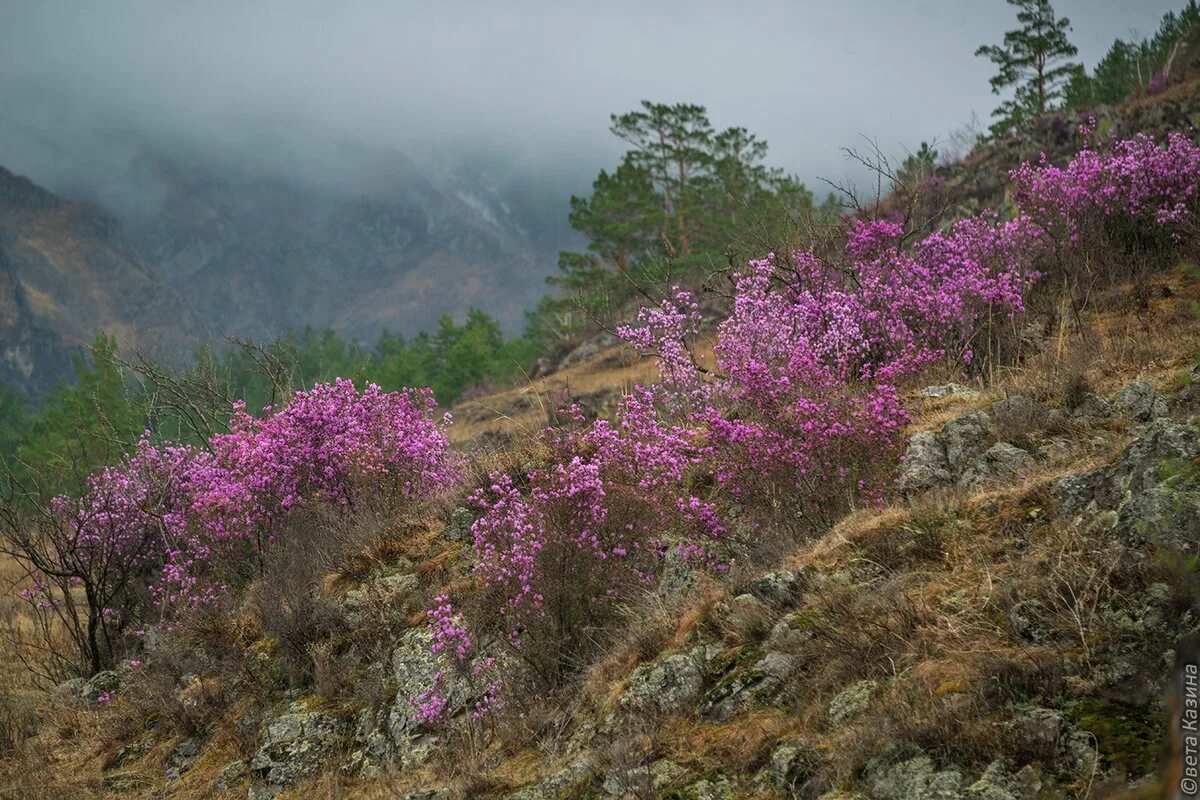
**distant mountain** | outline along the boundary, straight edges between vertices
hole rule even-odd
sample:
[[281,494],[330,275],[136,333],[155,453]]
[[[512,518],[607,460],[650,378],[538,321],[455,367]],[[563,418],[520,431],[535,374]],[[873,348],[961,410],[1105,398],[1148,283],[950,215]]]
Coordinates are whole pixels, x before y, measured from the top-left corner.
[[245,172],[227,164],[148,157],[135,163],[135,182],[152,188],[157,201],[151,209],[123,216],[135,247],[194,308],[211,331],[263,338],[305,325],[334,328],[345,335],[372,341],[384,327],[408,334],[431,329],[441,314],[461,315],[471,306],[483,307],[509,329],[518,328],[524,313],[545,292],[544,281],[565,238],[566,197],[555,194],[553,204],[538,189],[492,180],[483,169],[419,164],[398,154],[343,163],[336,180],[290,176],[280,172]]
[[70,353],[81,349],[101,330],[116,336],[125,348],[138,347],[158,356],[178,354],[194,344],[199,326],[190,308],[138,255],[115,218],[93,205],[68,201],[0,167],[0,379],[32,395],[40,394],[69,373]]
[[0,379],[35,396],[69,373],[70,353],[83,347],[101,330],[116,335],[123,348],[141,347],[160,357],[176,357],[200,343],[231,335],[261,339],[306,326],[327,327],[370,344],[384,328],[410,335],[433,328],[443,313],[460,317],[472,306],[487,310],[510,332],[520,328],[525,310],[537,304],[559,250],[575,244],[566,219],[568,189],[509,164],[485,157],[417,160],[398,154],[354,150],[321,156],[309,170],[266,157],[245,163],[211,157],[170,155],[145,147],[125,163],[81,160],[76,171],[67,164],[54,173],[54,193],[0,167]]

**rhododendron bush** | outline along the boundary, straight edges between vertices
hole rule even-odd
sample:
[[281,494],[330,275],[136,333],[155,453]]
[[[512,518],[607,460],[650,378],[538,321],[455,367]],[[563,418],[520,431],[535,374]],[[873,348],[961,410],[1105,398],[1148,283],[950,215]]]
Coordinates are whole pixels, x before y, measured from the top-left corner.
[[[1025,163],[1011,173],[1013,199],[1020,213],[1062,246],[1064,252],[1084,255],[1107,265],[1109,279],[1137,277],[1127,270],[1168,266],[1160,260],[1173,258],[1176,246],[1194,238],[1197,205],[1200,201],[1200,148],[1186,135],[1173,131],[1161,145],[1152,135],[1140,134],[1131,139],[1088,144],[1063,168],[1047,162],[1044,155],[1037,163]],[[1081,126],[1081,135],[1092,136],[1092,124]]]
[[[546,431],[550,460],[519,478],[499,474],[473,498],[483,513],[473,526],[478,575],[491,598],[478,622],[524,650],[543,678],[555,682],[587,643],[580,638],[633,591],[652,582],[672,550],[700,564],[718,565],[734,530],[758,531],[766,513],[772,524],[814,532],[856,503],[881,501],[893,479],[909,419],[900,398],[903,385],[934,363],[978,369],[1002,355],[997,343],[1015,332],[1015,318],[1025,311],[1026,297],[1046,266],[1062,262],[1078,244],[1047,223],[1068,200],[1078,212],[1139,216],[1153,207],[1155,224],[1181,225],[1189,220],[1196,170],[1186,141],[1173,137],[1166,150],[1140,154],[1155,159],[1151,174],[1163,173],[1168,162],[1188,172],[1190,181],[1148,181],[1131,174],[1130,155],[1148,147],[1142,139],[1101,159],[1099,174],[1114,176],[1080,198],[1065,186],[1091,170],[1082,165],[1026,167],[1020,179],[1044,187],[1037,213],[1018,213],[1009,221],[985,212],[910,242],[903,226],[888,220],[853,220],[841,252],[829,258],[810,249],[751,261],[735,273],[731,315],[716,327],[712,366],[699,367],[694,354],[703,323],[695,297],[678,289],[617,332],[635,348],[658,357],[662,379],[655,389],[636,388],[625,397],[615,422],[599,421],[589,429]],[[722,512],[738,507],[736,519]]]
[[971,361],[973,344],[991,320],[1009,318],[1023,310],[1022,293],[1037,274],[1026,266],[1028,254],[1040,246],[1039,232],[1021,220],[1005,223],[984,217],[966,220],[907,249],[901,249],[902,226],[885,220],[855,222],[850,228],[842,257],[830,262],[809,250],[752,261],[736,274],[732,314],[718,326],[714,348],[715,368],[710,374],[695,369],[686,340],[700,330],[693,298],[684,291],[639,315],[639,324],[619,331],[636,347],[659,355],[663,380],[677,404],[690,410],[703,439],[706,469],[736,499],[787,497],[794,511],[812,521],[825,520],[855,498],[878,499],[889,480],[908,419],[898,394],[897,383],[935,360]]
[[586,632],[610,616],[614,605],[627,600],[631,591],[648,588],[664,556],[673,550],[681,560],[714,564],[727,534],[711,503],[688,492],[686,476],[702,456],[692,431],[661,420],[653,391],[638,387],[624,398],[615,423],[602,420],[587,428],[576,410],[568,426],[546,430],[544,438],[554,456],[546,466],[530,470],[519,486],[509,475],[494,474],[490,485],[475,493],[472,499],[483,512],[473,527],[476,569],[497,616],[485,622],[512,645],[525,651],[543,678],[555,684],[562,668],[591,644]]
[[444,429],[449,420],[435,418],[435,402],[428,389],[388,393],[373,385],[360,392],[350,381],[341,380],[296,393],[282,409],[267,409],[259,419],[237,406],[227,433],[215,436],[202,448],[153,444],[148,434],[126,460],[93,476],[80,498],[55,497],[43,526],[28,538],[40,542],[34,566],[49,578],[31,592],[30,600],[50,606],[67,602],[73,588],[83,587],[94,608],[95,654],[109,653],[129,626],[146,623],[145,606],[156,608],[162,622],[169,625],[182,611],[210,604],[223,592],[222,576],[247,557],[259,554],[287,530],[286,522],[295,511],[313,503],[346,506],[374,497],[419,500],[458,480],[457,464]]

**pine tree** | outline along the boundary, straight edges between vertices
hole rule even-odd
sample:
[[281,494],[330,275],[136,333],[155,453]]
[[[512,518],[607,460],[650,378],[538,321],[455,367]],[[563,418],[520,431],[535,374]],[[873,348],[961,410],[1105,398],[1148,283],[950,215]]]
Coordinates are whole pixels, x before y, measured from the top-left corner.
[[1071,24],[1067,18],[1057,18],[1049,0],[1006,0],[1018,9],[1017,18],[1022,27],[1005,33],[1003,45],[982,45],[976,52],[976,56],[986,57],[998,66],[998,73],[989,80],[994,94],[1011,87],[1015,88],[1014,97],[1003,102],[992,114],[1000,119],[990,127],[993,135],[1000,135],[1052,109],[1062,97],[1066,83],[1081,70],[1080,65],[1069,60],[1077,54],[1077,48],[1066,39]]

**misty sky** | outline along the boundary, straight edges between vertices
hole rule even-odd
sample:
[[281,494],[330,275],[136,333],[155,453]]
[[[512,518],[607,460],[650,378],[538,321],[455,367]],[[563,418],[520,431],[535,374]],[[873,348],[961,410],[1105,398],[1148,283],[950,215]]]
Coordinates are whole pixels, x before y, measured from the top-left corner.
[[[704,103],[716,125],[743,125],[770,141],[772,161],[813,184],[817,176],[855,177],[838,150],[873,135],[893,154],[964,125],[975,111],[983,125],[996,102],[987,85],[992,66],[972,54],[979,44],[997,42],[1015,17],[1003,0],[815,0],[734,2],[627,0],[379,2],[64,2],[0,0],[0,164],[54,185],[55,171],[84,157],[119,170],[124,140],[180,141],[327,170],[319,150],[278,148],[278,141],[344,141],[380,148],[480,148],[589,176],[620,152],[607,130],[609,113],[631,109],[643,98]],[[1162,13],[1183,0],[1057,0],[1056,9],[1071,18],[1081,59],[1090,67],[1116,36],[1152,33]]]

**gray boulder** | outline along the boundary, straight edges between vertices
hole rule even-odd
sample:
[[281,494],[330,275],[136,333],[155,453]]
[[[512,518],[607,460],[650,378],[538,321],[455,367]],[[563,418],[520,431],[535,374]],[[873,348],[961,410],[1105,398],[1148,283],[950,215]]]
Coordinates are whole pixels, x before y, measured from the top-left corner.
[[630,767],[616,766],[605,775],[602,788],[606,800],[640,800],[640,798],[661,797],[665,792],[685,771],[682,767],[666,759],[659,759],[649,764]]
[[945,447],[936,435],[928,431],[919,431],[911,437],[900,468],[899,479],[900,488],[904,491],[913,492],[948,484],[952,481]]
[[935,385],[922,388],[917,393],[920,397],[935,398],[940,398],[955,395],[978,395],[977,391],[957,383],[952,382],[941,385]]
[[559,800],[598,769],[598,762],[592,754],[585,753],[560,770],[533,784],[525,787],[507,796],[504,800]]
[[772,751],[768,766],[768,772],[772,786],[787,796],[796,796],[808,780],[812,777],[822,761],[819,751],[808,742],[797,740],[790,740],[781,743]]
[[749,593],[764,603],[775,606],[785,606],[795,602],[802,588],[801,582],[794,571],[784,570],[766,574],[753,581],[748,588]]
[[1047,408],[1039,402],[1024,395],[1009,395],[993,404],[989,409],[988,413],[997,425],[1006,431],[1019,430],[1026,430],[1038,426],[1048,413]]
[[218,794],[227,791],[235,786],[244,779],[249,772],[249,766],[245,760],[235,760],[224,767],[211,784],[211,791]]
[[1001,442],[994,445],[969,464],[957,482],[961,488],[974,489],[992,482],[1014,478],[1034,467],[1034,459],[1029,453],[1006,442]]
[[836,729],[863,713],[869,705],[871,696],[877,685],[876,681],[864,680],[855,683],[835,696],[831,701],[828,710],[828,717],[832,728]]
[[927,755],[922,754],[897,763],[890,763],[882,759],[875,759],[868,763],[866,770],[866,780],[873,798],[880,800],[962,800],[962,774],[956,769],[937,770]]
[[1138,437],[1112,465],[1079,475],[1063,477],[1057,484],[1061,514],[1078,524],[1098,525],[1127,541],[1137,544],[1148,542],[1192,552],[1197,548],[1197,519],[1200,512],[1200,477],[1188,464],[1200,455],[1200,431],[1160,417],[1143,426]]
[[1116,413],[1138,422],[1146,422],[1168,416],[1169,408],[1166,398],[1146,382],[1139,380],[1134,380],[1113,397],[1112,406]]
[[472,527],[475,521],[475,515],[468,507],[457,507],[453,511],[442,535],[446,539],[457,542],[464,542],[472,539]]
[[267,724],[261,736],[259,746],[249,764],[253,777],[251,796],[255,798],[271,798],[318,770],[345,738],[347,727],[341,719],[329,713],[307,710],[303,702],[292,703],[287,712],[276,717]]
[[80,696],[89,703],[99,702],[101,698],[116,692],[120,686],[120,678],[117,672],[112,670],[105,670],[95,674],[84,683],[80,689]]
[[440,692],[448,699],[448,711],[452,716],[465,708],[470,698],[470,687],[444,654],[432,652],[432,632],[425,627],[408,630],[392,652],[392,676],[397,687],[395,699],[388,713],[387,725],[393,751],[392,757],[401,769],[424,761],[438,742],[434,731],[415,719],[419,698],[433,687],[441,672]]
[[977,411],[949,421],[943,428],[938,438],[945,450],[948,469],[952,475],[959,475],[974,458],[986,451],[991,444],[995,435],[995,425],[988,413]]
[[625,710],[640,714],[672,714],[683,710],[697,701],[702,692],[709,665],[719,650],[715,645],[702,645],[686,652],[664,656],[651,663],[639,666],[634,672],[629,685],[622,696],[620,703]]

